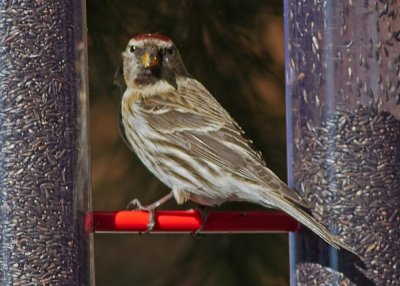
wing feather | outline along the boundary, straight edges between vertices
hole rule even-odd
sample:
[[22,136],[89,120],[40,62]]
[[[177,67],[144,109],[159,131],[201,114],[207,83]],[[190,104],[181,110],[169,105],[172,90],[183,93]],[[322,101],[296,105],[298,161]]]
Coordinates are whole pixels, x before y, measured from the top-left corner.
[[197,81],[193,79],[184,79],[188,82],[182,84],[182,78],[178,82],[178,92],[173,91],[143,99],[140,105],[142,112],[150,126],[174,142],[180,142],[189,154],[198,160],[210,162],[221,168],[226,172],[232,175],[264,187],[277,195],[288,198],[301,205],[306,206],[304,200],[295,192],[291,190],[271,171],[267,168],[263,159],[259,152],[252,148],[250,141],[243,136],[243,131],[239,126],[209,92]]

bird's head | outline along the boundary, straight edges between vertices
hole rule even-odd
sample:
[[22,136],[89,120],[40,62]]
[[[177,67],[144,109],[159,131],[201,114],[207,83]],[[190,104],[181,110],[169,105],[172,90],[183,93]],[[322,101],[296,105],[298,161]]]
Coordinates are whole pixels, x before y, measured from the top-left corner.
[[126,49],[122,54],[123,60],[123,73],[126,84],[129,87],[135,87],[144,88],[152,86],[161,81],[164,81],[176,88],[176,78],[179,76],[186,76],[187,72],[181,58],[178,50],[170,38],[160,34],[141,34],[132,38],[129,42]]

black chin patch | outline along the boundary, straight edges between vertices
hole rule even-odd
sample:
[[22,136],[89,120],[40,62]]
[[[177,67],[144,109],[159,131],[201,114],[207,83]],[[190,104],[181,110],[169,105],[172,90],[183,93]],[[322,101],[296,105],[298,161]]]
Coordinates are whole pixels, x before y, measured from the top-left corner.
[[176,89],[178,88],[177,85],[175,74],[172,72],[163,71],[158,67],[154,67],[156,68],[148,69],[144,69],[139,72],[135,80],[135,83],[139,85],[150,85],[155,83],[160,80],[163,80],[167,82]]
[[144,69],[139,72],[135,80],[136,83],[139,84],[144,85],[153,84],[159,80],[160,80],[161,76],[161,71],[159,67],[155,67],[155,68]]

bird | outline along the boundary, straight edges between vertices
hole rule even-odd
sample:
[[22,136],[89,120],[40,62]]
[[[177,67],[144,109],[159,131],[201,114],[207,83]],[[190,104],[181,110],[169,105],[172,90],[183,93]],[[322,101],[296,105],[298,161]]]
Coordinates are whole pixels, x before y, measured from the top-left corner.
[[157,178],[172,190],[158,201],[144,207],[137,198],[129,204],[150,212],[149,232],[154,226],[154,210],[173,197],[179,205],[190,200],[202,206],[217,206],[228,201],[245,201],[269,208],[280,209],[300,222],[332,246],[338,249],[342,248],[354,253],[353,248],[332,233],[308,213],[309,203],[295,191],[290,189],[283,181],[268,168],[260,152],[256,150],[239,125],[203,85],[188,73],[178,49],[169,36],[155,33],[138,34],[130,39],[126,48],[122,53],[122,64],[116,74],[116,82],[123,92],[119,112],[120,129],[123,139],[145,165]]

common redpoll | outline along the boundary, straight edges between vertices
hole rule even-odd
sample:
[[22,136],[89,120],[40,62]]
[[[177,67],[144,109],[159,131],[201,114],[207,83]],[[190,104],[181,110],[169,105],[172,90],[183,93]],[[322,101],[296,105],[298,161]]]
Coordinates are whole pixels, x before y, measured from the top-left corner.
[[331,233],[304,210],[307,204],[299,194],[289,189],[266,165],[259,152],[253,149],[249,141],[243,137],[243,131],[227,112],[207,90],[202,84],[188,74],[177,49],[171,39],[159,34],[142,34],[132,38],[123,54],[123,76],[126,87],[122,99],[120,114],[122,132],[127,143],[148,169],[164,183],[171,188],[171,192],[155,203],[147,207],[142,207],[137,199],[131,202],[141,208],[152,211],[164,202],[173,197],[181,204],[191,200],[201,205],[210,206],[218,205],[226,201],[247,201],[267,207],[281,209],[299,221],[336,248],[344,248],[352,252],[352,248]]

